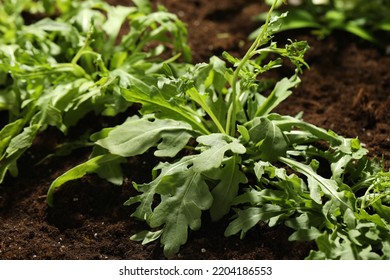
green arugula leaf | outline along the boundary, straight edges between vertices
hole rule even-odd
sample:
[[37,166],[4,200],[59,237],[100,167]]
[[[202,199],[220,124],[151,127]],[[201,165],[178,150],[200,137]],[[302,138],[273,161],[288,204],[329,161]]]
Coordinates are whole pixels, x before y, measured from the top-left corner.
[[257,147],[260,153],[260,158],[265,161],[274,162],[281,156],[285,155],[289,145],[287,138],[283,133],[281,129],[272,121],[271,121],[266,118],[262,118],[258,119],[254,119],[251,127],[248,132],[249,132],[250,138]]
[[245,236],[246,232],[257,224],[261,221],[268,221],[272,218],[282,215],[287,211],[277,205],[266,204],[262,207],[250,207],[243,210],[236,210],[237,214],[237,218],[229,224],[225,231],[225,236],[230,236],[235,234],[241,231],[241,239]]
[[[8,126],[4,129],[0,131],[0,136],[2,134],[6,137],[1,142],[2,145],[8,145],[5,151],[0,158],[0,183],[3,181],[7,171],[9,171],[15,178],[18,174],[17,161],[22,155],[33,143],[33,141],[39,130],[41,126],[37,125],[32,125],[27,127],[20,133],[16,135],[14,134],[15,130],[12,130],[12,127]],[[16,129],[19,129],[20,122],[16,122],[12,123],[13,128],[16,124]],[[10,136],[13,137],[11,140]]]
[[222,125],[217,117],[214,113],[214,110],[216,109],[212,109],[207,103],[208,98],[202,95],[193,87],[188,90],[187,91],[188,96],[189,95],[191,99],[198,103],[207,113],[210,116],[214,123],[217,127],[220,133],[225,133],[225,131]]
[[323,233],[318,230],[317,228],[313,227],[312,227],[308,229],[301,228],[296,231],[291,235],[289,236],[288,240],[291,241],[311,241],[316,239],[322,235]]
[[238,156],[233,156],[230,158],[225,160],[223,168],[213,171],[209,173],[217,173],[210,176],[215,180],[220,180],[218,184],[212,189],[212,195],[214,200],[212,206],[210,209],[211,220],[216,221],[220,219],[230,211],[232,201],[238,194],[240,184],[244,184],[248,182],[248,180],[245,175],[245,174],[240,171],[239,166],[240,160]]
[[161,237],[163,230],[158,230],[156,231],[142,231],[135,234],[130,237],[130,240],[142,242],[142,246],[143,245],[153,242]]
[[110,151],[110,153],[126,157],[142,154],[152,147],[157,146],[156,156],[163,157],[174,157],[179,151],[183,149],[193,135],[192,130],[190,125],[186,123],[178,121],[157,119],[151,115],[145,115],[141,119],[136,116],[130,118],[122,124],[110,130],[107,137],[96,141],[96,144]]
[[[49,206],[54,206],[54,194],[56,190],[64,184],[69,181],[74,180],[81,178],[87,174],[92,173],[98,173],[102,174],[107,175],[106,173],[101,171],[105,168],[109,167],[113,164],[119,164],[124,161],[117,155],[107,154],[104,154],[94,157],[83,163],[74,167],[55,179],[49,188],[47,195],[47,202]],[[119,181],[116,177],[112,182],[117,182]]]
[[292,76],[290,79],[284,78],[276,84],[272,92],[271,93],[263,103],[257,110],[255,114],[255,116],[264,116],[271,112],[271,111],[292,94],[291,88],[295,87],[300,83],[300,79],[296,76]]
[[13,138],[12,139],[9,144],[5,152],[6,152],[7,155],[12,155],[20,150],[24,150],[28,148],[32,145],[33,140],[38,132],[40,127],[38,126],[40,125],[34,125],[30,127],[27,127],[19,134]]
[[193,167],[196,172],[202,172],[207,171],[220,166],[224,158],[225,153],[229,150],[236,154],[244,154],[246,151],[245,147],[235,138],[228,136],[225,134],[211,134],[207,135],[200,136],[195,140],[200,144],[199,148],[202,152],[193,160],[194,167]]
[[201,225],[201,211],[209,209],[213,203],[213,198],[205,181],[202,175],[191,168],[171,176],[164,176],[156,190],[163,195],[161,202],[154,210],[150,218],[149,223],[151,227],[158,227],[164,225],[163,232],[161,236],[161,242],[164,246],[164,254],[169,257],[178,252],[181,245],[185,244],[187,240],[187,228],[189,227],[193,230],[199,229]]
[[0,155],[2,155],[1,159],[2,158],[4,157],[4,153],[7,148],[9,145],[13,137],[18,134],[19,131],[21,126],[23,126],[23,119],[19,119],[11,123],[6,124],[1,130],[0,133]]
[[163,89],[159,89],[157,86],[157,80],[151,77],[149,79],[144,77],[145,78],[138,78],[133,80],[134,86],[129,89],[122,89],[122,94],[125,99],[130,102],[139,103],[143,104],[142,112],[143,114],[156,113],[158,118],[170,118],[186,122],[192,126],[194,130],[197,130],[204,134],[209,134],[209,132],[199,120],[199,117],[189,108],[179,102],[176,102],[175,96],[171,96],[167,97]]
[[179,161],[173,164],[166,163],[166,164],[161,163],[154,168],[154,172],[161,169],[161,174],[150,183],[138,185],[134,183],[135,188],[142,194],[130,198],[123,204],[127,206],[137,203],[140,203],[136,210],[132,215],[132,216],[142,220],[148,220],[151,215],[153,211],[152,206],[157,187],[164,178],[166,176],[174,176],[174,174],[182,172],[187,170],[188,166],[192,164],[193,157],[189,156],[183,158]]
[[354,209],[354,206],[351,200],[346,196],[345,192],[341,192],[339,187],[335,181],[331,179],[326,179],[317,174],[311,167],[298,162],[288,158],[280,157],[279,160],[284,163],[288,165],[292,168],[295,169],[305,175],[309,178],[311,178],[317,182],[321,188],[324,193],[332,198],[335,198],[340,204],[340,206],[346,209],[349,208]]
[[[161,237],[161,242],[164,246],[164,252],[167,258],[178,252],[180,246],[186,242],[187,238],[187,228],[189,227],[193,230],[199,229],[201,222],[201,211],[209,209],[213,201],[213,198],[205,181],[201,173],[195,172],[191,166],[194,156],[189,156],[173,164],[165,164],[157,166],[156,169],[161,169],[161,174],[154,180],[150,183],[137,186],[137,189],[143,193],[138,196],[130,198],[124,205],[130,205],[136,203],[141,203],[133,214],[136,217],[147,220],[150,226],[154,228],[163,226]],[[161,202],[152,210],[153,199],[156,194],[161,194]]]

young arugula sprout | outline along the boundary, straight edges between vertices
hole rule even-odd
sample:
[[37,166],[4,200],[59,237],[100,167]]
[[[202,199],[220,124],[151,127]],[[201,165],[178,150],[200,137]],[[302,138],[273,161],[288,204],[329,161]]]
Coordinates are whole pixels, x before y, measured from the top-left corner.
[[[17,176],[17,160],[32,144],[37,134],[49,126],[55,126],[65,133],[89,112],[106,116],[114,116],[132,105],[121,96],[120,88],[129,86],[132,82],[132,74],[152,73],[160,69],[164,60],[158,57],[168,49],[173,49],[174,53],[167,61],[174,61],[182,53],[185,60],[191,59],[186,42],[186,30],[183,23],[175,16],[161,9],[154,12],[149,2],[141,0],[135,1],[136,7],[111,6],[100,0],[74,2],[62,10],[65,12],[54,19],[44,18],[32,24],[24,25],[21,13],[32,1],[23,1],[24,5],[18,6],[19,1],[6,1],[4,8],[0,8],[1,21],[0,32],[5,33],[0,42],[0,80],[1,86],[0,109],[9,111],[9,121],[0,131],[0,184],[9,170],[12,176]],[[121,27],[127,22],[130,26],[130,31],[117,43]],[[167,46],[167,42],[172,42],[173,46]],[[17,18],[16,24],[12,23]]]
[[[278,3],[274,1],[267,18],[257,38],[242,60],[225,53],[225,57],[232,67],[220,58],[212,57],[209,62],[195,65],[172,62],[164,63],[157,72],[129,75],[130,84],[120,88],[120,93],[127,102],[142,104],[139,115],[130,117],[122,124],[104,129],[92,135],[91,139],[95,144],[89,160],[69,170],[54,181],[48,191],[48,204],[54,207],[56,191],[68,181],[78,179],[93,172],[119,186],[124,178],[121,164],[126,158],[152,151],[161,162],[152,170],[152,182],[132,185],[139,193],[126,201],[125,205],[137,205],[132,217],[145,221],[151,229],[134,234],[131,238],[144,244],[159,240],[168,258],[176,254],[187,240],[189,230],[198,230],[201,226],[203,214],[208,213],[213,221],[235,213],[225,232],[226,237],[241,232],[241,236],[261,221],[271,226],[284,223],[295,230],[290,240],[315,241],[319,250],[311,252],[308,258],[389,258],[389,174],[375,161],[367,158],[367,149],[363,148],[358,139],[349,139],[308,123],[297,117],[276,115],[273,110],[292,93],[292,89],[300,83],[299,74],[306,65],[303,56],[308,47],[305,42],[291,42],[282,48],[271,42],[272,36],[278,29],[278,19],[287,16],[273,17],[271,12]],[[283,58],[289,59],[297,68],[290,78],[283,78],[271,88],[261,75],[274,68],[282,66]],[[319,142],[328,147],[322,150],[316,146]],[[322,169],[329,171],[323,175]]]

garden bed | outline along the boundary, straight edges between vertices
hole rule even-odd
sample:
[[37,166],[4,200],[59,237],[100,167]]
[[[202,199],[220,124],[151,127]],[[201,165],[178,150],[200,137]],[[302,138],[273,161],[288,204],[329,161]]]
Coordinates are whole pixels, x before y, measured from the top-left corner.
[[[50,209],[46,203],[46,193],[53,180],[70,168],[85,160],[88,154],[82,150],[63,158],[49,158],[39,165],[34,164],[54,150],[56,145],[64,141],[62,134],[54,129],[48,129],[40,135],[32,147],[19,161],[19,176],[15,178],[7,177],[0,189],[0,259],[165,259],[160,243],[152,243],[145,246],[129,240],[130,236],[145,228],[145,224],[129,218],[135,208],[122,206],[129,196],[134,193],[131,182],[141,183],[150,181],[150,168],[156,164],[147,154],[133,158],[127,162],[125,184],[119,187],[111,185],[94,175],[89,175],[80,180],[68,184],[56,194],[57,202],[56,207]],[[301,83],[289,100],[278,107],[277,112],[294,116],[303,110],[305,121],[347,137],[358,137],[370,152],[371,157],[384,158],[386,168],[390,168],[390,55],[384,50],[350,35],[337,32],[322,40],[318,40],[307,31],[279,35],[281,40],[288,38],[308,41],[311,48],[305,58],[311,69],[304,72]],[[193,0],[189,1],[159,0],[167,9],[176,14],[188,25],[190,45],[193,51],[194,62],[208,61],[211,55],[220,55],[225,50],[236,55],[244,55],[248,45],[247,36],[259,25],[250,18],[267,9],[257,1],[219,1]],[[225,219],[213,224],[205,214],[201,229],[190,233],[188,242],[174,258],[183,259],[304,259],[315,245],[310,243],[292,242],[287,240],[292,231],[284,226],[269,227],[261,225],[249,231],[243,240],[236,236],[226,238],[222,236],[229,220]],[[69,132],[67,139],[76,139],[86,126],[94,130],[114,121],[90,115]],[[115,4],[123,4],[127,1],[108,1]],[[6,118],[0,114],[0,124]]]

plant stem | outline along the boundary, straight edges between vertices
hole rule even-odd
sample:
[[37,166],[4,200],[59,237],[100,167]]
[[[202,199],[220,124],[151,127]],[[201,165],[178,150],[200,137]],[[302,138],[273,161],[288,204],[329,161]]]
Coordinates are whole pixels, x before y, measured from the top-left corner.
[[275,7],[278,0],[275,0],[270,8],[265,22],[259,34],[242,59],[235,70],[233,75],[232,88],[232,93],[230,101],[230,104],[227,117],[226,126],[226,133],[229,135],[234,136],[235,132],[236,125],[237,103],[239,100],[240,96],[238,93],[238,84],[239,74],[241,70],[250,59],[256,54],[256,50],[262,45],[268,42],[267,33],[268,26],[271,18],[271,15]]

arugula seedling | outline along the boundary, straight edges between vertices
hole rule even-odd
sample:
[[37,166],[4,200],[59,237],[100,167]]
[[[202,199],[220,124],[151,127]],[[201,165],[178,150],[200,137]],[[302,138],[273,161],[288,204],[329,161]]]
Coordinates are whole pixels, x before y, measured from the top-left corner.
[[[225,62],[216,57],[211,58],[209,64],[204,63],[193,65],[164,64],[158,75],[132,75],[131,86],[121,88],[122,97],[129,102],[142,104],[141,117],[131,117],[121,125],[103,130],[90,138],[95,142],[96,146],[90,160],[76,167],[54,181],[48,192],[48,205],[53,205],[53,195],[56,189],[67,181],[79,178],[85,174],[94,172],[107,179],[107,174],[100,173],[104,165],[120,170],[117,159],[141,154],[150,149],[156,149],[154,153],[157,157],[176,157],[181,150],[189,148],[187,144],[191,138],[196,139],[195,154],[178,159],[172,163],[162,163],[156,167],[154,180],[150,184],[134,185],[141,194],[130,199],[126,204],[140,203],[133,216],[147,221],[152,228],[163,226],[159,234],[148,232],[140,235],[148,239],[160,237],[166,255],[170,256],[178,251],[180,246],[186,242],[188,227],[193,230],[200,228],[202,211],[210,210],[213,220],[218,220],[230,211],[230,203],[237,194],[241,183],[247,183],[247,177],[242,170],[241,165],[246,156],[247,148],[243,143],[253,145],[237,136],[238,131],[243,134],[246,128],[242,125],[255,117],[265,116],[291,94],[291,89],[299,83],[298,73],[304,64],[303,55],[308,46],[303,42],[292,42],[284,48],[277,47],[276,42],[264,47],[271,38],[275,28],[277,19],[270,16],[263,32],[242,61],[225,53],[228,60],[237,66],[235,70],[227,67]],[[297,70],[291,78],[286,78],[277,83],[269,96],[263,95],[256,90],[265,86],[262,81],[256,80],[258,75],[282,65],[282,59],[269,60],[265,65],[260,65],[270,53],[288,58],[297,66]],[[285,155],[285,146],[268,151],[268,144],[264,144],[262,157],[277,159],[271,153]],[[264,142],[273,141],[274,128],[271,124],[269,133],[259,137],[266,138]],[[157,195],[161,196],[161,201],[156,207],[152,207],[153,198]],[[249,106],[251,111],[248,115],[245,111]],[[255,55],[257,60],[252,60]]]
[[[295,230],[290,240],[314,240],[319,250],[311,253],[309,258],[386,258],[389,254],[387,237],[389,233],[388,218],[388,175],[375,160],[367,158],[368,151],[362,147],[358,139],[349,139],[308,123],[298,117],[282,116],[272,112],[278,105],[291,95],[292,91],[300,82],[299,75],[306,64],[303,57],[308,47],[306,42],[291,42],[281,49],[271,38],[278,29],[278,19],[287,16],[273,17],[272,12],[277,5],[275,0],[257,38],[242,60],[225,53],[224,57],[232,67],[218,57],[212,57],[209,62],[195,65],[172,62],[163,64],[157,72],[140,75],[136,73],[128,77],[130,83],[120,88],[120,93],[127,102],[142,104],[138,116],[131,116],[122,124],[102,130],[92,135],[91,139],[95,144],[89,160],[69,170],[54,181],[48,190],[48,205],[55,206],[54,193],[68,181],[78,179],[89,173],[95,173],[117,185],[123,181],[121,160],[152,150],[160,162],[152,171],[153,178],[151,182],[140,184],[133,182],[133,186],[139,193],[126,201],[125,205],[137,205],[132,217],[145,221],[151,229],[134,234],[130,239],[140,241],[144,244],[159,240],[167,257],[173,257],[187,241],[188,231],[201,228],[202,215],[208,213],[214,222],[234,212],[233,220],[226,229],[226,237],[240,232],[242,237],[260,221],[267,222],[269,226],[284,223]],[[289,59],[297,67],[291,77],[282,78],[271,88],[262,78],[263,73],[282,66],[283,58]],[[328,149],[320,149],[315,146],[321,141]],[[320,173],[320,163],[329,174]]]

